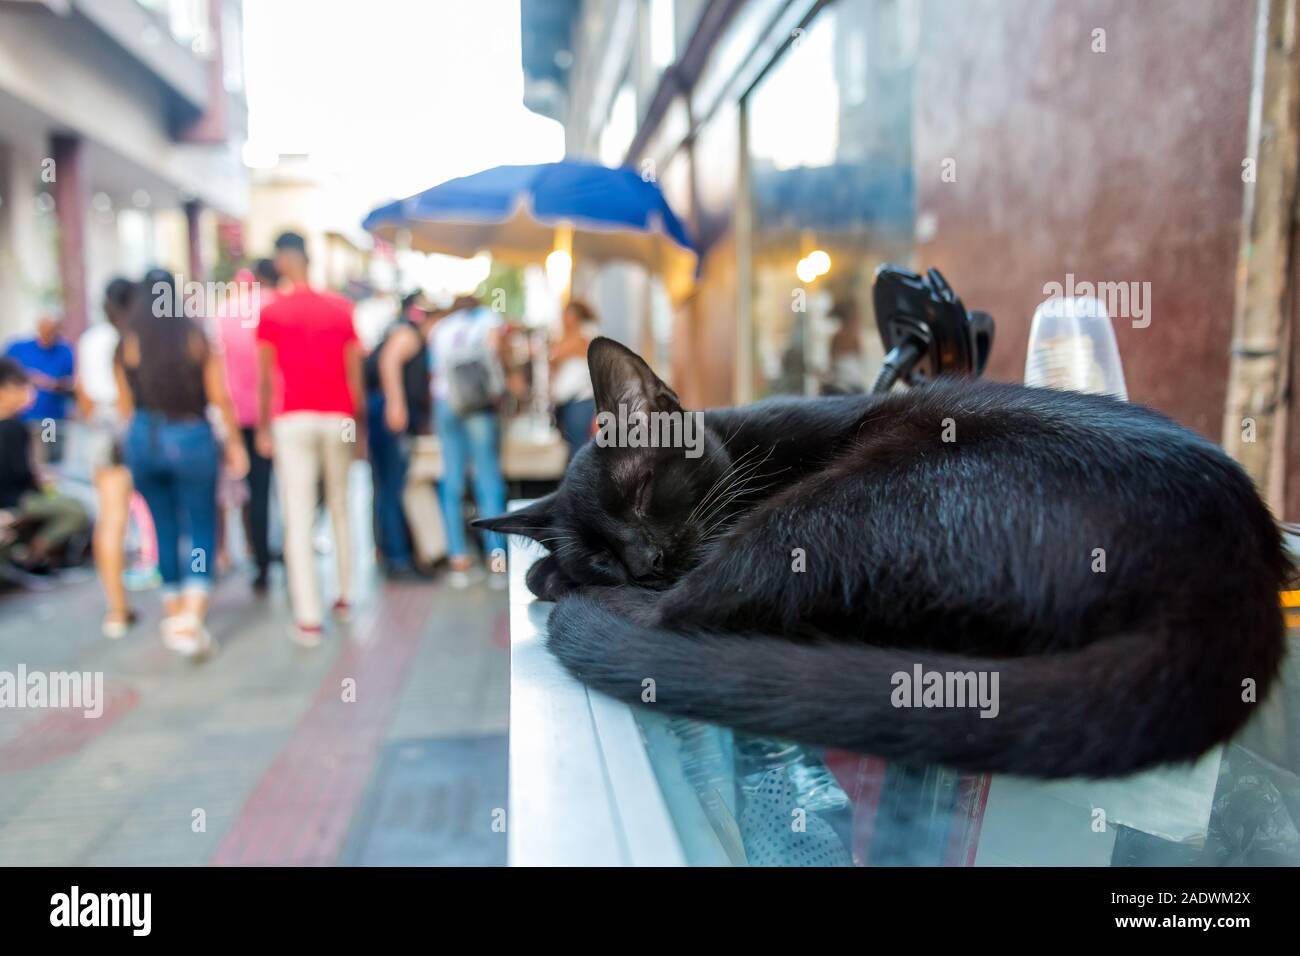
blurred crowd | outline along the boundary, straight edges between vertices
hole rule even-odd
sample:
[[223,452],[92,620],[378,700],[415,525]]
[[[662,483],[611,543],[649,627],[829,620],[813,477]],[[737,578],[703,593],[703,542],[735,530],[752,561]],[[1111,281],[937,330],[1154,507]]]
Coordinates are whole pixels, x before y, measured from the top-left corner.
[[[289,637],[305,647],[320,644],[329,618],[346,618],[351,609],[353,537],[348,504],[355,459],[368,459],[377,565],[389,580],[419,581],[443,574],[452,587],[505,587],[505,549],[499,534],[472,532],[467,519],[502,514],[511,481],[519,491],[558,480],[568,459],[593,433],[594,401],[585,358],[596,318],[587,305],[572,300],[553,335],[528,333],[469,295],[437,308],[419,289],[402,296],[380,338],[367,350],[357,335],[352,300],[309,284],[307,244],[298,233],[284,232],[270,255],[242,268],[227,287],[253,292],[196,299],[166,270],[152,270],[140,279],[114,278],[103,291],[103,317],[70,343],[55,316],[41,319],[33,336],[8,343],[0,363],[0,573],[19,582],[50,576],[92,554],[105,597],[104,636],[122,638],[137,621],[128,593],[149,577],[161,586],[163,643],[177,653],[202,659],[215,649],[206,625],[212,581],[234,566],[229,522],[239,521],[252,591],[263,595],[271,585],[273,564],[282,559],[294,622]],[[95,486],[93,508],[68,492],[58,477],[72,433]],[[327,596],[317,557],[331,552],[335,565]]]

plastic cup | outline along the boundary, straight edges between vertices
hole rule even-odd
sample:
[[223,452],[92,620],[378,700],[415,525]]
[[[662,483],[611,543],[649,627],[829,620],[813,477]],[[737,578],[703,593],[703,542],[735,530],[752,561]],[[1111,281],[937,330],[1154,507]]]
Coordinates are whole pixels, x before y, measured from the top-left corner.
[[1032,319],[1024,380],[1026,385],[1089,393],[1108,394],[1127,401],[1128,397],[1118,348],[1110,318],[1103,303],[1094,297],[1057,297],[1046,300],[1038,306]]

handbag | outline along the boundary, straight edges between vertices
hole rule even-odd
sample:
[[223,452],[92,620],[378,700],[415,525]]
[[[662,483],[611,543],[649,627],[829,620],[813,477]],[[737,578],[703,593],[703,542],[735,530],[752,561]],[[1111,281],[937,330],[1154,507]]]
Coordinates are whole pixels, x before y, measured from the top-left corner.
[[441,480],[443,473],[443,461],[441,445],[436,435],[429,434],[413,435],[407,472],[407,484],[427,484]]
[[530,413],[524,413],[507,420],[504,429],[501,452],[501,467],[503,475],[507,480],[560,480],[567,466],[569,450],[562,436],[547,416]]
[[406,482],[402,496],[403,509],[411,535],[414,550],[421,563],[430,565],[446,557],[448,551],[446,529],[433,484],[441,478],[444,470],[440,443],[436,435],[421,434],[412,437]]

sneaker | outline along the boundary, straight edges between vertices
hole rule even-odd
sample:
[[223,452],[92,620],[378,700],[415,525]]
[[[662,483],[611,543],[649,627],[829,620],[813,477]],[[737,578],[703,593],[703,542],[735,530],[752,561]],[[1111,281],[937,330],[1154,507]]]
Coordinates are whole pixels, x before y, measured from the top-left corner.
[[351,619],[351,604],[346,598],[338,598],[333,604],[331,610],[335,618],[341,621],[347,621]]
[[310,625],[298,623],[289,628],[289,637],[294,643],[304,647],[316,648],[321,644],[323,637],[323,627],[319,625]]
[[461,590],[467,589],[473,582],[470,574],[467,570],[453,569],[448,572],[447,577],[448,584],[454,589]]
[[120,639],[124,637],[130,628],[137,620],[137,614],[129,609],[124,617],[113,617],[106,615],[103,620],[101,630],[104,637],[110,639]]

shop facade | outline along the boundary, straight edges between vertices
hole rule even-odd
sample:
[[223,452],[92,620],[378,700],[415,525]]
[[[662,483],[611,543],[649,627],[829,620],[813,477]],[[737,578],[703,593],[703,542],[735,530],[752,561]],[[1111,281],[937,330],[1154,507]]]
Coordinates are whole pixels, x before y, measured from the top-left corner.
[[1234,281],[1241,230],[1256,25],[1254,6],[1229,2],[1075,3],[1028,0],[641,0],[634,2],[569,3],[569,69],[559,78],[568,85],[552,112],[566,123],[568,152],[632,166],[655,178],[698,238],[703,258],[693,294],[663,317],[647,306],[646,279],[588,278],[587,287],[620,316],[611,329],[656,358],[685,401],[700,406],[742,402],[779,392],[818,394],[869,385],[881,358],[870,297],[873,270],[880,262],[941,269],[969,306],[991,312],[998,323],[989,376],[1021,381],[1031,316],[1053,285],[1104,283],[1125,293],[1124,314],[1112,316],[1132,398],[1154,406],[1213,439],[1221,439],[1232,337]]

